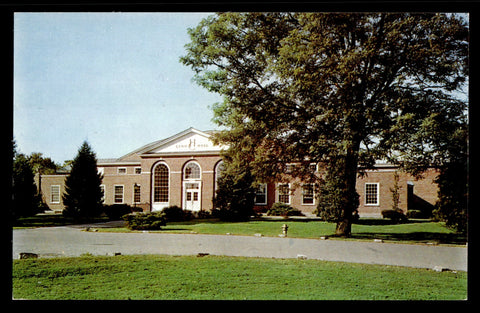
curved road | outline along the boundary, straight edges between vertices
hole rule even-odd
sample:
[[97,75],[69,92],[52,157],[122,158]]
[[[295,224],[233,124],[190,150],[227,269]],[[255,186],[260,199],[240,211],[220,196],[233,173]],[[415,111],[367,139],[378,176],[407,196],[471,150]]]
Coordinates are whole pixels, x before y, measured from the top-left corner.
[[[467,247],[418,245],[332,240],[264,237],[223,235],[180,234],[150,233],[123,233],[91,232],[81,231],[86,226],[74,226],[52,227],[14,230],[12,250],[14,259],[19,258],[19,253],[24,252],[37,253],[40,257],[69,256],[77,256],[87,253],[95,255],[136,254],[195,255],[199,253],[206,253],[215,255],[279,258],[293,258],[304,257],[311,259],[360,263],[380,264],[424,268],[433,268],[437,266],[445,269],[467,271]],[[102,226],[97,224],[97,228]]]

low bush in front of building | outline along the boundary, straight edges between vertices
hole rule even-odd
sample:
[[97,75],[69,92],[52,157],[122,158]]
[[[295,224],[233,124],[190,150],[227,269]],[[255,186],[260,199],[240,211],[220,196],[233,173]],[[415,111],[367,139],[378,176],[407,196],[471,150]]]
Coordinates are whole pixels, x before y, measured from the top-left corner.
[[123,218],[126,222],[126,227],[131,230],[160,230],[162,225],[163,226],[167,225],[166,224],[165,212],[150,212],[146,213],[134,213],[128,214],[123,216]]
[[105,214],[111,220],[119,220],[125,215],[131,213],[137,212],[141,212],[144,211],[140,208],[133,207],[127,204],[115,204],[111,205],[104,205],[103,210]]
[[407,219],[408,218],[421,219],[426,219],[431,217],[431,214],[426,213],[420,210],[408,210],[406,214]]
[[191,220],[194,216],[193,215],[190,211],[186,211],[179,207],[179,206],[174,205],[164,208],[162,211],[165,215],[166,220],[169,222],[175,222]]
[[391,219],[392,221],[396,223],[400,222],[404,222],[408,220],[408,219],[402,211],[397,210],[393,210],[389,209],[391,210],[385,210],[381,211],[382,217],[385,218]]
[[273,204],[271,208],[267,211],[267,216],[282,216],[286,217],[291,216],[304,216],[304,214],[299,210],[290,206],[290,205],[284,203],[278,202]]

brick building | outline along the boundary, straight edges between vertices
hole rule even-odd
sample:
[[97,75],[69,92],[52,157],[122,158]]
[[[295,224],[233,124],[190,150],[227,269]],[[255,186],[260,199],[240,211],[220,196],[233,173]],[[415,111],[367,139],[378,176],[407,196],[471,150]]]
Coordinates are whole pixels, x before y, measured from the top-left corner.
[[[210,139],[211,133],[191,128],[165,139],[148,144],[117,159],[98,159],[98,171],[103,174],[104,204],[127,204],[141,208],[145,211],[156,211],[168,206],[177,205],[185,210],[196,211],[203,210],[208,211],[212,210],[216,186],[216,179],[221,171],[222,161],[220,153],[224,147],[214,145]],[[365,176],[357,179],[357,191],[360,195],[359,216],[379,216],[382,210],[392,208],[392,189],[394,185],[394,172],[398,172],[399,207],[405,212],[421,205],[432,206],[437,198],[437,186],[433,181],[437,175],[434,170],[427,171],[422,180],[415,180],[412,176],[398,171],[395,166],[379,163],[374,170],[368,170]],[[277,202],[285,202],[309,215],[316,209],[315,187],[311,184],[305,184],[297,180],[289,183],[273,183],[261,185],[256,194],[256,207],[267,209]],[[65,179],[69,173],[60,173],[55,175],[43,175],[37,178],[37,185],[41,190],[45,201],[51,210],[63,211],[62,197]]]

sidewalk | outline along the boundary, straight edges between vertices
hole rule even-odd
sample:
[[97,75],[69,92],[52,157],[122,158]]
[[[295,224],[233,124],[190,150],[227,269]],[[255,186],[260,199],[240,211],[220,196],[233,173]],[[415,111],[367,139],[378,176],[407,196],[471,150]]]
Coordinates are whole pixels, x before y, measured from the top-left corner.
[[13,259],[17,259],[20,252],[38,253],[40,257],[67,256],[78,256],[88,253],[95,255],[134,254],[196,255],[200,253],[215,255],[278,258],[303,258],[357,263],[380,264],[424,268],[440,267],[445,269],[467,271],[467,247],[462,247],[418,245],[332,240],[264,237],[247,236],[184,234],[87,232],[81,231],[80,227],[65,226],[44,228],[13,230]]

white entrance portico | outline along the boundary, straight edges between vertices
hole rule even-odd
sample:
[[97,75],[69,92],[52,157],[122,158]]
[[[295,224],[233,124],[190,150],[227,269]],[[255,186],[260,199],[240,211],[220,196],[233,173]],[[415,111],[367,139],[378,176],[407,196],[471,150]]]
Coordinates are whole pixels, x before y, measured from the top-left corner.
[[[150,175],[148,180],[150,184],[150,208],[153,212],[162,210],[166,207],[176,205],[185,210],[197,212],[203,209],[211,209],[212,205],[209,201],[202,203],[204,199],[211,199],[214,192],[215,184],[213,180],[215,176],[213,166],[220,161],[220,155],[221,151],[228,148],[227,146],[217,145],[211,140],[212,131],[204,132],[191,128],[173,136],[144,146],[125,156],[126,159],[138,157],[149,165],[149,170],[140,173]],[[143,184],[148,185],[148,181]]]

